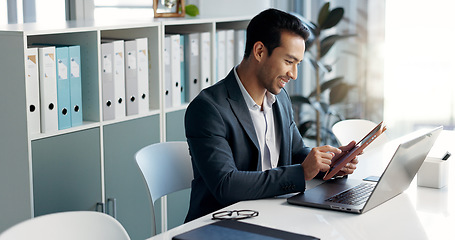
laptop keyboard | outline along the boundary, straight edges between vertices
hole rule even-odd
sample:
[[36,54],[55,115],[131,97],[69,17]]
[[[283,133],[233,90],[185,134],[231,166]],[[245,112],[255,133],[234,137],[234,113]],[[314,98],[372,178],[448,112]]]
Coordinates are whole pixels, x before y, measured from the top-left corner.
[[359,205],[363,203],[367,200],[375,185],[373,184],[366,183],[362,183],[350,189],[346,190],[327,199],[326,200],[326,201],[351,205]]

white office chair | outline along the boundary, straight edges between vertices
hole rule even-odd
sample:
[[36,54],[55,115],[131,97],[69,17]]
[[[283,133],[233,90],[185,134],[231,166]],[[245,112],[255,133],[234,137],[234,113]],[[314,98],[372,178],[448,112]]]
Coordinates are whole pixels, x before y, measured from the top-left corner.
[[[374,128],[377,124],[371,121],[363,119],[349,119],[347,120],[339,121],[332,126],[332,131],[337,139],[341,146],[346,145],[353,140],[357,142],[359,141]],[[375,147],[381,146],[387,142],[388,140],[386,133],[383,133],[367,147],[371,149]]]
[[[173,142],[166,142],[153,144],[140,149],[135,155],[136,161],[141,171],[149,191],[150,198],[153,206],[157,200],[166,195],[185,189],[191,188],[191,182],[193,179],[193,173],[191,159],[187,142],[181,141],[177,141]],[[156,224],[153,225],[154,230],[154,234],[156,234]]]
[[27,239],[44,240],[97,240],[101,239],[118,240],[130,240],[128,233],[118,221],[109,215],[100,212],[90,211],[72,211],[70,212],[62,212],[45,215],[29,219],[15,225],[0,234],[0,240],[23,240]]

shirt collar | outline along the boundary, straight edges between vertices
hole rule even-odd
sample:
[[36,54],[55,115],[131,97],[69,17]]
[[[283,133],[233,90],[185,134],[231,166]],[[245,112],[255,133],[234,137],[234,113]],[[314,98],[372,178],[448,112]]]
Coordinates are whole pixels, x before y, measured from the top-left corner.
[[[243,85],[243,83],[241,82],[237,72],[238,64],[234,69],[234,74],[238,84],[240,88],[245,101],[249,109],[261,109],[261,105],[260,107],[252,98]],[[268,91],[266,91],[264,102],[267,104],[263,104],[264,110],[266,111],[271,108],[273,104],[276,100],[276,96]]]

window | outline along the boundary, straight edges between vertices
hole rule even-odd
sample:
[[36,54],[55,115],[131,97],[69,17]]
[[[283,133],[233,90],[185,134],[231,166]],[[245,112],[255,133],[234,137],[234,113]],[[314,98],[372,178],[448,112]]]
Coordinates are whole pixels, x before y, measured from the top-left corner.
[[[331,7],[344,6],[346,16],[351,20],[355,20],[355,13],[352,8],[358,6],[360,14],[367,19],[367,25],[362,25],[364,21],[355,22],[357,39],[362,38],[362,32],[367,42],[364,51],[367,55],[364,86],[360,84],[362,103],[366,108],[358,107],[364,114],[358,116],[378,122],[384,120],[389,129],[387,134],[394,138],[422,128],[429,128],[441,125],[446,129],[455,129],[455,59],[453,55],[455,51],[455,35],[451,34],[453,22],[450,17],[455,7],[455,2],[444,0],[436,0],[430,3],[422,0],[363,0],[361,1],[339,1],[331,2]],[[319,8],[325,1],[310,1],[304,0],[303,7],[304,16],[315,20]],[[299,6],[300,0],[289,0],[289,5]],[[305,81],[310,78],[304,73],[302,77]],[[349,63],[345,65],[351,69],[354,64]],[[355,49],[355,45],[351,45],[351,49]],[[350,10],[353,15],[349,15]]]
[[66,9],[65,1],[59,0],[35,0],[36,2],[36,21],[39,22],[51,22],[58,21],[56,22],[66,21]]
[[[445,129],[454,129],[455,107],[455,58],[453,58],[455,37],[450,33],[452,28],[452,21],[448,20],[446,16],[451,16],[455,6],[455,2],[440,0],[432,1],[430,5],[425,1],[404,0],[400,1],[387,1],[386,6],[385,70],[384,118],[390,129],[399,136],[423,127],[430,127],[444,125]],[[402,17],[405,10],[407,17]]]
[[[16,23],[33,22],[53,22],[64,21],[66,20],[65,13],[65,1],[59,0],[10,0],[12,1],[4,0],[0,0],[0,24]],[[15,4],[16,8],[12,7],[9,10],[7,5],[8,1],[11,4]],[[12,19],[8,20],[8,16],[12,17]],[[24,18],[24,11],[26,16]],[[14,16],[18,16],[15,19]]]
[[8,24],[7,11],[7,0],[0,0],[0,23],[1,25]]
[[152,20],[154,15],[153,8],[153,0],[94,0],[95,9],[94,15],[95,21],[125,20]]

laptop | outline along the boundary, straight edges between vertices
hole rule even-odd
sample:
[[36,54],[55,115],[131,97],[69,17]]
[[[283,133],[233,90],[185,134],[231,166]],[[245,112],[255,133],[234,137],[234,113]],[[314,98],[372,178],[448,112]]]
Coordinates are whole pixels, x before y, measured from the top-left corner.
[[424,131],[408,140],[400,143],[380,178],[376,181],[368,181],[357,179],[352,179],[347,177],[329,180],[311,189],[293,196],[287,199],[288,203],[297,205],[321,208],[361,214],[381,204],[398,195],[408,188],[413,179],[433,145],[442,130],[442,126],[433,129]]

